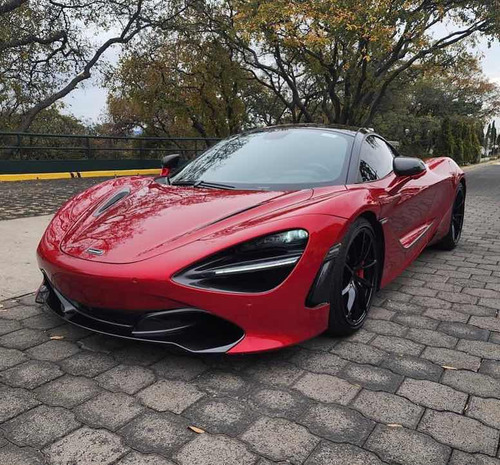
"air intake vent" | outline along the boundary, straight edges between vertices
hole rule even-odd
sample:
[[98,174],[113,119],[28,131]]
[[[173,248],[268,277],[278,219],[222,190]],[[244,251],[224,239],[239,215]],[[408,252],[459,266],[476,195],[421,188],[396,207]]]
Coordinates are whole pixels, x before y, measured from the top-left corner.
[[106,210],[115,204],[122,199],[130,194],[130,188],[125,188],[115,194],[110,198],[94,212],[94,216],[96,216],[96,217],[100,215]]

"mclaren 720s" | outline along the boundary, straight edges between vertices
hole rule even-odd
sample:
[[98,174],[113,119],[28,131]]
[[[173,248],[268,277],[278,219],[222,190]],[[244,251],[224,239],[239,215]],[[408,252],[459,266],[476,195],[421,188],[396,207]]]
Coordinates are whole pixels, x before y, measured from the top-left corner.
[[326,331],[333,335],[348,335],[363,326],[376,291],[394,279],[431,243],[449,251],[459,242],[463,222],[466,187],[463,171],[449,158],[418,159],[399,156],[393,146],[371,130],[308,126],[282,126],[250,131],[225,139],[181,167],[177,155],[165,156],[161,177],[125,177],[108,180],[77,195],[62,206],[46,230],[38,248],[38,261],[44,280],[36,298],[61,317],[74,324],[103,334],[170,345],[192,352],[237,354],[277,349],[312,338]]

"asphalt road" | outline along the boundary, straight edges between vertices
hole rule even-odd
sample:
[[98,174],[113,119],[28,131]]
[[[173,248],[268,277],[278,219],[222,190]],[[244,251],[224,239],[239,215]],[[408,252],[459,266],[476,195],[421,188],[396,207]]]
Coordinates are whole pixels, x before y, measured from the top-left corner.
[[[93,335],[62,323],[35,304],[32,296],[1,301],[0,314],[0,464],[33,465],[146,465],[198,465],[291,463],[313,465],[500,465],[500,189],[500,164],[475,168],[469,172],[465,228],[460,246],[450,253],[429,249],[400,277],[379,295],[364,328],[349,339],[319,337],[295,347],[259,356],[195,356],[175,354],[157,346],[120,341],[113,338]],[[56,183],[57,195],[85,187],[81,184]],[[42,190],[52,209],[56,209],[50,182],[44,182]],[[41,207],[31,209],[29,200],[22,200],[22,214],[39,214]],[[24,183],[21,187],[10,186],[10,195],[21,196],[31,188]],[[198,434],[188,427],[199,427],[206,432]]]

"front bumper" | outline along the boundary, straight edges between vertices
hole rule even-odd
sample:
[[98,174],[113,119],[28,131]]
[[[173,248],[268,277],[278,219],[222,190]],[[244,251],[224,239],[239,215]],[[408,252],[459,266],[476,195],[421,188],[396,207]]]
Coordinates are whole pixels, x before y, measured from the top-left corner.
[[[54,303],[51,308],[69,321],[92,330],[123,337],[171,344],[192,351],[225,351],[232,354],[257,352],[282,348],[314,337],[328,328],[329,304],[322,304],[311,308],[306,305],[306,298],[327,252],[345,226],[345,221],[324,215],[304,215],[297,219],[282,220],[255,231],[250,238],[244,229],[240,229],[231,244],[226,236],[215,236],[192,242],[151,258],[137,262],[117,264],[86,260],[71,256],[61,251],[59,235],[50,225],[38,248],[38,264],[52,288],[59,293],[58,300],[65,299],[79,312],[64,313],[59,302]],[[270,291],[255,293],[226,292],[197,288],[177,282],[172,278],[176,273],[207,256],[209,250],[214,253],[223,248],[266,233],[303,226],[307,225],[310,237],[306,250],[292,272],[283,283]],[[150,314],[180,310],[194,311],[198,317],[203,313],[213,318],[202,318],[204,325],[210,327],[210,343],[196,344],[194,340],[201,333],[179,331],[175,336],[171,334],[163,339],[137,333],[135,326],[124,328],[109,325],[109,318],[103,318],[104,314],[133,316],[135,322]],[[89,313],[81,310],[87,308],[96,309],[93,320],[89,320]],[[187,344],[185,338],[191,338]]]
[[243,330],[232,323],[199,309],[189,308],[184,308],[142,313],[132,312],[125,312],[89,307],[67,299],[45,277],[36,297],[37,303],[42,303],[64,320],[83,328],[103,334],[141,341],[170,345],[192,353],[225,353],[237,344],[244,336]]

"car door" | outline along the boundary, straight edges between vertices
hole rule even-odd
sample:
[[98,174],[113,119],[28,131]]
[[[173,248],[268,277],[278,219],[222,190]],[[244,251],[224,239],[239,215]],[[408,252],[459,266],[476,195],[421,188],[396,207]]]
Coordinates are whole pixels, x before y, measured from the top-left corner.
[[432,224],[434,197],[433,189],[428,189],[430,183],[425,172],[418,176],[412,177],[407,176],[403,177],[395,175],[392,167],[394,158],[397,154],[394,149],[381,138],[374,135],[368,135],[361,144],[359,163],[359,182],[367,183],[372,194],[380,206],[380,212],[379,219],[383,227],[385,238],[385,261],[383,282],[385,277],[394,276],[400,273],[410,262],[416,258],[426,244],[425,235],[429,233]]

